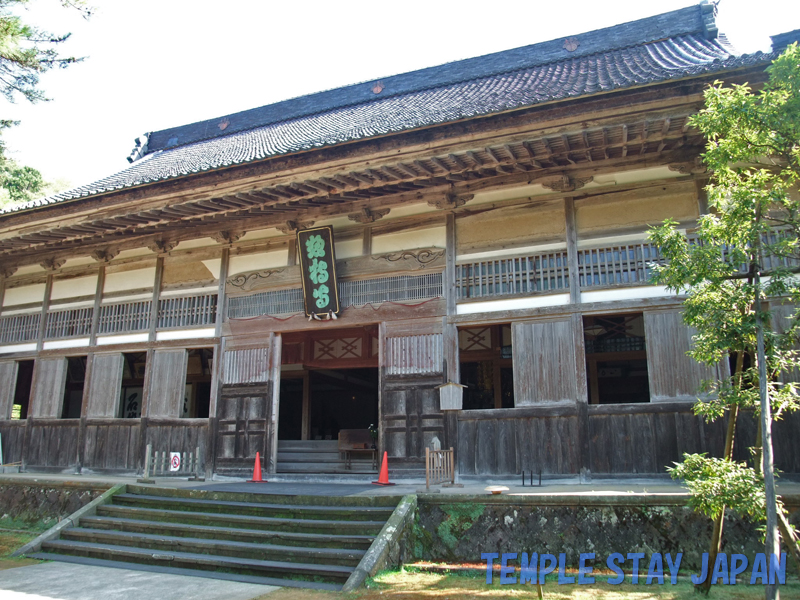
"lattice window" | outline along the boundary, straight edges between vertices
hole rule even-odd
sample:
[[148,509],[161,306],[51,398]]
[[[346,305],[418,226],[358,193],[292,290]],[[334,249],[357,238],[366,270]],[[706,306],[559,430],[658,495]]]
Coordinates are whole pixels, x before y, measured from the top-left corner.
[[152,303],[150,300],[142,301],[111,304],[101,306],[97,333],[104,334],[141,331],[150,329],[150,315]]
[[212,325],[216,322],[217,294],[205,294],[194,296],[162,298],[159,302],[157,328],[176,328],[208,325]]

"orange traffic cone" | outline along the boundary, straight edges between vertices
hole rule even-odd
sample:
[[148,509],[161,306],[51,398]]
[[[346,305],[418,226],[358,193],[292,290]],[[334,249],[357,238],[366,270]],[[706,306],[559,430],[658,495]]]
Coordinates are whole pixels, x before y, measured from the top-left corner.
[[257,452],[254,465],[253,476],[252,480],[248,480],[248,482],[261,482],[265,483],[268,482],[262,479],[261,468],[260,454],[261,453]]
[[380,473],[378,481],[373,481],[372,483],[377,485],[388,486],[392,486],[396,484],[390,483],[388,477],[388,452],[385,450],[384,454]]

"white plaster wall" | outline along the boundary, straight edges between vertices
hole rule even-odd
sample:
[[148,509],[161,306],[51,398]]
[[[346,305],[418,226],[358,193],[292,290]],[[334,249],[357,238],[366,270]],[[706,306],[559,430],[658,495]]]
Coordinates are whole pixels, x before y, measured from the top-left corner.
[[336,241],[334,245],[335,247],[335,255],[338,260],[361,255],[363,247],[363,240],[359,238],[357,239],[340,241]]
[[84,296],[92,296],[96,293],[97,279],[97,275],[63,280],[54,280],[50,299],[54,300]]
[[239,273],[258,270],[283,267],[287,265],[288,259],[288,249],[282,249],[270,252],[250,254],[241,256],[231,256],[229,266],[229,276]]
[[263,239],[267,238],[280,236],[285,235],[279,231],[275,228],[269,228],[267,229],[262,229],[249,231],[244,234],[239,241],[247,241],[259,239]]
[[373,254],[384,253],[436,246],[437,247],[445,247],[446,241],[446,231],[444,226],[432,228],[422,229],[399,233],[375,236],[372,242],[372,250]]
[[217,246],[217,243],[214,239],[206,237],[207,238],[201,238],[179,242],[175,249],[176,250],[182,250],[196,248],[213,246]]
[[40,273],[44,272],[46,270],[38,264],[36,265],[27,265],[19,267],[15,273],[15,275],[26,275]]
[[221,267],[221,258],[215,258],[201,261],[212,274],[218,281]]
[[40,303],[44,300],[45,283],[4,289],[3,307],[31,303]]
[[139,269],[114,273],[108,273],[105,280],[104,293],[108,293],[145,288],[153,288],[155,281],[155,276],[156,270],[154,266],[149,268]]
[[142,256],[150,255],[151,256],[155,254],[152,251],[145,247],[140,247],[142,248],[137,248],[125,250],[122,251],[115,257],[117,260],[126,258]]

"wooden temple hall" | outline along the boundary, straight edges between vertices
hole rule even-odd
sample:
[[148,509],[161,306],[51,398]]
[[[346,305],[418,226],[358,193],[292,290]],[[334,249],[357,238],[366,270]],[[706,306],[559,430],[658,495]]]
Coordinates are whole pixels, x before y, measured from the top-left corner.
[[[620,474],[660,474],[686,451],[722,452],[724,422],[707,424],[690,412],[702,379],[714,374],[686,356],[692,337],[681,318],[681,298],[649,283],[649,265],[660,260],[659,250],[647,241],[648,226],[672,217],[689,234],[707,208],[703,190],[707,176],[698,159],[705,141],[687,122],[702,105],[702,90],[715,79],[759,85],[774,54],[737,55],[717,29],[712,5],[703,3],[638,21],[294,99],[140,136],[126,169],[99,181],[0,213],[0,433],[3,459],[31,471],[142,472],[147,451],[199,452],[206,474],[250,474],[258,451],[269,473],[375,472],[373,446],[388,453],[392,475],[420,475],[427,446],[453,447],[459,476],[543,473],[545,477]],[[776,466],[788,473],[800,471],[800,440],[797,418],[776,424]],[[442,411],[439,385],[464,385],[461,404]],[[736,446],[743,456],[756,428],[751,415],[743,415]],[[773,37],[775,53],[797,37],[796,33]]]

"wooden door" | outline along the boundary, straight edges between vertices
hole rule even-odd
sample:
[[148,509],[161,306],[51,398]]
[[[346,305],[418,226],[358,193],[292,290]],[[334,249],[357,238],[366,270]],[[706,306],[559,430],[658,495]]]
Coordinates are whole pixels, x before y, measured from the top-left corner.
[[254,386],[224,386],[218,405],[218,415],[216,449],[216,460],[218,469],[245,467],[249,464],[251,468],[257,451],[266,460],[266,455],[272,394],[271,383]]
[[18,365],[17,361],[4,361],[0,363],[0,419],[10,419],[15,396]]
[[512,323],[512,336],[515,406],[574,403],[579,399],[578,369],[572,321],[568,320],[556,320],[532,323]]

